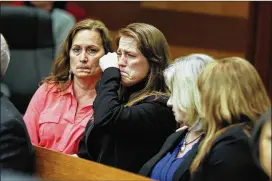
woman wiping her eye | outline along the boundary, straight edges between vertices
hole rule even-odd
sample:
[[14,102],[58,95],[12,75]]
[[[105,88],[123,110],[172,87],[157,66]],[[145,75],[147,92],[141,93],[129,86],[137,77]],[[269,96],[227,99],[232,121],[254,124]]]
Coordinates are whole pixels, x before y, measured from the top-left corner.
[[155,154],[169,135],[175,131],[176,127],[175,120],[170,108],[166,106],[167,99],[166,86],[164,81],[163,72],[170,58],[169,48],[166,40],[163,34],[155,27],[151,25],[142,23],[133,23],[120,30],[116,40],[118,46],[117,53],[109,53],[101,58],[99,64],[103,72],[101,80],[97,86],[97,96],[94,102],[94,119],[87,126],[78,155],[87,159],[129,171],[137,173],[143,164]]

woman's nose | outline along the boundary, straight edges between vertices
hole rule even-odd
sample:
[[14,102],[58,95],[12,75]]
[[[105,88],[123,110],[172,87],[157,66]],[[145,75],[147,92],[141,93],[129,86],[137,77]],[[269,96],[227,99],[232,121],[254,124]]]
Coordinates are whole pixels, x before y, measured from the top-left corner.
[[87,61],[87,59],[85,58],[81,59],[80,60],[81,63],[86,63]]
[[124,54],[123,54],[119,56],[118,59],[118,65],[121,66],[125,66],[126,64],[126,58]]
[[80,57],[80,62],[82,63],[87,62],[87,56],[85,52],[82,52],[81,56]]

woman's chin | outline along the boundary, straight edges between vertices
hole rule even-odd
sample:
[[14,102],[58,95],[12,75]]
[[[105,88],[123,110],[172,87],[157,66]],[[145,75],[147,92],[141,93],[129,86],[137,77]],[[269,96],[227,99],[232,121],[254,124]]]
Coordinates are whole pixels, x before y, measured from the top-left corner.
[[80,72],[82,73],[78,73],[76,76],[80,78],[81,77],[86,77],[91,76],[91,74],[86,72]]
[[121,85],[125,86],[123,87],[128,87],[134,85],[130,83],[132,82],[128,80],[127,76],[121,76]]
[[184,124],[182,123],[184,122],[179,119],[181,118],[175,117],[176,122],[180,124]]
[[122,86],[126,87],[130,87],[137,84],[139,82],[131,81],[126,80],[128,79],[123,79],[122,77],[121,84]]
[[125,87],[127,87],[131,86],[128,82],[124,81],[121,81],[121,85]]

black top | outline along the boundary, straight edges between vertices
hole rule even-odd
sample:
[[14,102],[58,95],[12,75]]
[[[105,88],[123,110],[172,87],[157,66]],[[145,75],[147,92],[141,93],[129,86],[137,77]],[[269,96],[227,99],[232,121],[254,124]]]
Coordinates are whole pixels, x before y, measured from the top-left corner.
[[8,100],[9,99],[0,92],[1,102],[1,109],[0,142],[0,159],[1,169],[11,169],[16,171],[23,172],[31,175],[34,171],[34,151],[28,134],[27,129],[24,123],[22,116],[12,103]]
[[251,134],[252,136],[250,140],[251,140],[251,144],[252,152],[255,162],[259,167],[263,169],[261,165],[260,164],[260,152],[259,148],[260,142],[260,137],[265,124],[269,121],[271,121],[271,105],[267,110],[260,118],[257,122],[257,124],[255,125],[253,130]]
[[[161,149],[157,154],[146,163],[144,165],[141,169],[139,173],[140,174],[144,176],[150,177],[153,169],[158,162],[169,152],[172,152],[180,142],[184,139],[186,134],[188,131],[186,130],[182,130],[184,131],[179,131],[174,133],[168,137]],[[202,139],[203,138],[201,138],[186,156],[179,166],[175,172],[173,176],[173,181],[188,181],[190,178],[190,173],[189,168],[191,164],[197,153],[199,145]]]
[[268,181],[268,177],[264,173],[254,162],[251,152],[249,141],[249,137],[244,133],[243,129],[244,125],[238,125],[227,129],[226,131],[216,138],[215,142],[212,144],[211,151],[205,155],[205,156],[197,170],[192,175],[191,181]]
[[176,123],[171,109],[166,105],[168,98],[166,97],[161,97],[149,96],[129,107],[125,107],[123,102],[119,100],[118,91],[121,79],[119,69],[115,68],[107,68],[103,73],[97,89],[97,96],[94,102],[94,123],[89,122],[86,129],[83,139],[81,141],[78,156],[89,159],[108,165],[129,171],[137,173],[144,163],[157,153],[168,136],[176,130]]

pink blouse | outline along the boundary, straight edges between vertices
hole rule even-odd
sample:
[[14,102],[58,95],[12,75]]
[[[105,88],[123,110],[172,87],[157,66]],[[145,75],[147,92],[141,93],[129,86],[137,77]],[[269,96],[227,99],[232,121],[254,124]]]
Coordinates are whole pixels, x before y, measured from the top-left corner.
[[[93,100],[90,101],[90,104],[77,111],[78,103],[74,95],[73,86],[72,82],[69,87],[65,90],[59,93],[56,85],[52,84],[44,84],[40,86],[32,98],[30,102],[26,112],[24,118],[32,143],[33,144],[60,152],[68,154],[73,154],[77,153],[78,149],[79,142],[83,135],[86,126],[88,122],[93,115]],[[95,95],[91,96],[95,98]]]

